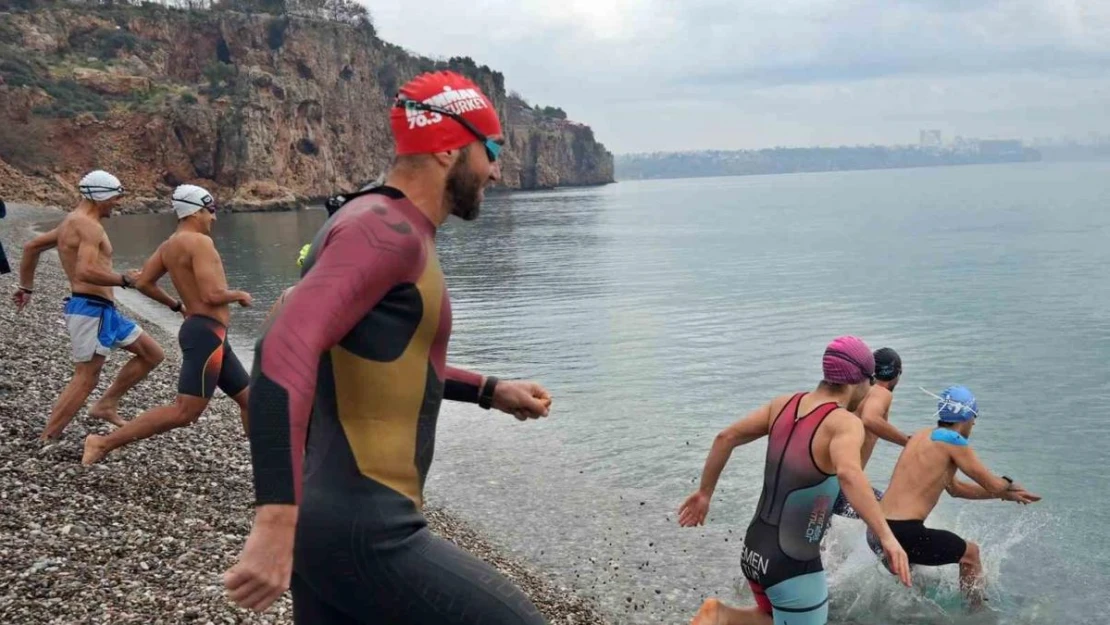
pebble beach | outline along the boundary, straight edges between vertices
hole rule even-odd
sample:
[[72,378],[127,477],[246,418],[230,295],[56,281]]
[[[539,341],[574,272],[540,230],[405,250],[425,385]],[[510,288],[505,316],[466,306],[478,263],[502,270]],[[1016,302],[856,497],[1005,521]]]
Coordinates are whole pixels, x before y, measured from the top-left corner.
[[[85,410],[105,390],[129,354],[118,350],[109,358],[96,391],[56,443],[43,444],[38,438],[53,404],[73,372],[68,338],[61,312],[69,288],[54,253],[45,253],[39,263],[33,302],[18,315],[9,299],[19,280],[15,273],[0,276],[0,543],[0,624],[292,623],[289,593],[261,615],[237,608],[225,597],[222,575],[236,560],[251,526],[253,493],[249,453],[235,404],[220,394],[197,423],[115,451],[102,463],[86,468],[80,464],[84,435],[108,432],[111,425],[88,417]],[[551,624],[607,624],[589,600],[555,584],[526,564],[503,556],[488,540],[449,512],[449,502],[431,501],[425,512],[433,531],[493,565],[527,592]],[[180,357],[175,336],[131,311],[125,309],[166,351],[166,360],[123,398],[119,413],[127,420],[149,407],[174,402]],[[16,272],[22,243],[31,237],[33,224],[63,216],[57,209],[9,204],[9,216],[0,222],[0,237]]]

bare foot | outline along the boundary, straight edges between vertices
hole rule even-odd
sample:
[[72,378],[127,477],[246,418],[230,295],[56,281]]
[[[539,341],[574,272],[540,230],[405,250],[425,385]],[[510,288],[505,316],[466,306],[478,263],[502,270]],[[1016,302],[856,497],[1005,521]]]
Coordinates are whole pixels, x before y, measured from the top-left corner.
[[101,419],[109,423],[118,427],[125,425],[125,421],[118,415],[118,401],[112,401],[102,398],[93,405],[88,411],[89,416]]
[[94,464],[100,461],[107,455],[107,451],[103,442],[106,437],[95,435],[88,435],[85,440],[83,456],[82,457],[82,464],[86,466]]
[[968,610],[972,613],[977,613],[982,611],[986,607],[985,604],[986,600],[981,591],[974,591],[968,598]]
[[718,625],[718,621],[721,605],[719,600],[715,598],[710,598],[705,600],[690,625]]

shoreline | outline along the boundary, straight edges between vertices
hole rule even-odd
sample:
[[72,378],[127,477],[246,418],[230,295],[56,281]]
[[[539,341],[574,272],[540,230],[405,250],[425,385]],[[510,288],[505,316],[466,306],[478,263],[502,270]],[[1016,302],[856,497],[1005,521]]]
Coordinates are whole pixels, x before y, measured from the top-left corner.
[[[263,200],[248,202],[236,201],[232,193],[232,199],[217,203],[221,210],[232,213],[251,213],[294,212],[310,210],[323,210],[325,201],[331,196],[287,197],[271,200]],[[132,195],[115,210],[115,215],[132,215],[166,213],[171,212],[169,205],[169,190],[164,197],[140,195]],[[617,184],[621,181],[613,180],[603,183],[520,188],[495,187],[486,189],[486,196],[501,196],[519,193],[546,192],[569,189],[587,189]],[[45,197],[36,197],[30,193],[10,193],[3,198],[11,204],[38,209],[55,210],[67,212],[71,209],[55,204]],[[70,193],[65,194],[77,198],[76,192]]]
[[[18,315],[8,299],[19,278],[16,272],[0,277],[4,300],[0,307],[0,449],[0,623],[292,623],[289,592],[261,615],[234,607],[224,594],[222,575],[235,561],[251,526],[253,491],[248,442],[243,435],[236,405],[219,393],[197,423],[123,448],[91,468],[79,464],[85,434],[109,432],[109,425],[87,417],[86,408],[107,388],[128,354],[118,350],[109,357],[96,390],[57,443],[43,445],[37,440],[51,407],[72,373],[69,339],[60,315],[61,300],[70,290],[54,253],[41,258],[36,275],[34,300]],[[429,529],[496,567],[530,597],[551,624],[607,624],[593,603],[548,580],[541,571],[503,555],[486,537],[451,514],[440,500],[425,506]],[[131,308],[121,298],[118,305],[163,347],[167,359],[122,399],[119,413],[128,420],[151,406],[173,403],[180,357],[175,335]],[[21,250],[33,224],[62,215],[58,208],[9,203],[9,216],[0,223],[0,237],[17,273]]]

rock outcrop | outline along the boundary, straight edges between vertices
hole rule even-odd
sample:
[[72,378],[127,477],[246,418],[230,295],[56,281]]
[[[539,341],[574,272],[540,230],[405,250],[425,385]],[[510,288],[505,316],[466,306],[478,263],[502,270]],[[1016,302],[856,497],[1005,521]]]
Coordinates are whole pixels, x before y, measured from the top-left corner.
[[0,192],[5,198],[68,205],[74,202],[77,181],[84,172],[99,167],[115,172],[132,192],[136,207],[163,207],[171,186],[188,181],[209,186],[227,207],[245,210],[281,210],[342,190],[348,190],[380,175],[392,157],[388,119],[390,100],[398,86],[421,71],[448,67],[472,77],[487,92],[500,112],[506,132],[502,186],[515,190],[612,183],[613,159],[585,125],[544,114],[507,95],[502,74],[461,57],[442,63],[413,55],[376,37],[373,29],[313,19],[226,11],[185,11],[150,5],[94,8],[77,5],[55,5],[29,12],[0,14]]

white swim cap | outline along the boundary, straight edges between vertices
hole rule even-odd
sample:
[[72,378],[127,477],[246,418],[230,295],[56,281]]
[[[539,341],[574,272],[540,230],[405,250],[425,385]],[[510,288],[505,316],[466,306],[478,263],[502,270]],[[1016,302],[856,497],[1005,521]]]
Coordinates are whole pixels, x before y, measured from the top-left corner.
[[204,208],[215,208],[215,201],[212,195],[205,189],[195,185],[185,184],[179,186],[173,191],[172,204],[178,218],[182,219]]
[[109,200],[125,192],[118,178],[103,170],[96,170],[87,174],[79,183],[79,190],[82,196],[89,200],[101,202]]

